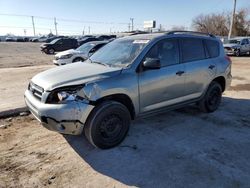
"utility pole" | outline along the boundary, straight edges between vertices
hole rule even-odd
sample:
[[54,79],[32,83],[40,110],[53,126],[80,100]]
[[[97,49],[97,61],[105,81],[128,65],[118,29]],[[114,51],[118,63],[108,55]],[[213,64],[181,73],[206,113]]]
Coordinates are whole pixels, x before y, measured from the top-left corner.
[[24,36],[26,36],[26,29],[24,29]]
[[84,26],[82,34],[84,37],[85,31],[85,26]]
[[128,23],[128,32],[130,32],[130,23]]
[[90,35],[90,26],[88,26],[88,32]]
[[32,20],[33,30],[34,37],[36,35],[35,30],[34,17],[35,16],[31,16]]
[[56,37],[58,35],[57,26],[58,23],[57,22],[55,16],[54,18],[54,22],[56,34]]
[[131,22],[131,29],[133,32],[134,28],[134,18],[130,18]]
[[234,6],[232,14],[230,28],[228,36],[228,39],[230,39],[232,34],[233,27],[235,14],[236,8],[236,0],[234,0]]

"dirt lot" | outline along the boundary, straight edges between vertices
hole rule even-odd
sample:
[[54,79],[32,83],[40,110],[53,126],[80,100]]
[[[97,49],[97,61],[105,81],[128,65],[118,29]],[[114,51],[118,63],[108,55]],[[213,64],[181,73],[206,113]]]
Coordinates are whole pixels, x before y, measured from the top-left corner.
[[41,53],[40,48],[41,43],[35,43],[29,42],[25,43],[19,42],[0,42],[0,68],[21,67],[39,65],[44,65],[51,64],[53,57],[53,55],[46,55]]
[[127,137],[121,145],[113,149],[107,150],[100,150],[92,147],[83,136],[66,136],[46,130],[31,116],[20,116],[0,120],[0,187],[125,187],[129,186],[146,187],[249,187],[250,183],[250,76],[250,57],[233,58],[233,65],[232,72],[234,77],[232,87],[224,93],[222,103],[219,110],[211,114],[203,114],[194,106],[181,109],[134,121]]

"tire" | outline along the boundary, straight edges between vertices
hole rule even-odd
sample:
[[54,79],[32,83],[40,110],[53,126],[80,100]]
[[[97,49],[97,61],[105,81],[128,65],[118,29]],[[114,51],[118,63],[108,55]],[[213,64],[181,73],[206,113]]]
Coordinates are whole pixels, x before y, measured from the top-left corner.
[[127,108],[123,104],[113,101],[108,101],[102,103],[96,107],[94,109],[91,113],[87,120],[84,128],[85,136],[93,146],[103,149],[107,149],[116,146],[122,142],[126,136],[129,129],[131,119],[130,114]]
[[240,49],[237,49],[236,53],[235,54],[238,58],[241,54]]
[[72,63],[81,61],[82,63],[84,60],[84,59],[80,57],[75,58],[72,62]]
[[221,86],[218,82],[212,81],[208,88],[204,97],[203,98],[198,104],[201,111],[208,113],[214,112],[219,106],[221,102],[222,94],[222,90]]
[[54,54],[55,52],[56,51],[52,48],[51,48],[49,49],[48,50],[48,54]]

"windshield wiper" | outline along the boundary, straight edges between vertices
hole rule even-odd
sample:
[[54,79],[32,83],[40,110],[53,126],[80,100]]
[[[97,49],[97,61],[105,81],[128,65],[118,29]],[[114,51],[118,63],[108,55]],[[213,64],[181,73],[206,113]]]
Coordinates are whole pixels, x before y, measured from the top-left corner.
[[91,58],[89,58],[90,62],[92,63],[99,64],[104,66],[108,66],[108,65],[104,63],[91,60]]

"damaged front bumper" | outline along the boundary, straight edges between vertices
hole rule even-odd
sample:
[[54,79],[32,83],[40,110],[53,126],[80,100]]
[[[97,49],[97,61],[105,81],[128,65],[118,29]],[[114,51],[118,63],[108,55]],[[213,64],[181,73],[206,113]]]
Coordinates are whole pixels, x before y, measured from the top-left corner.
[[84,125],[87,119],[87,118],[94,107],[92,105],[77,101],[71,101],[67,103],[59,104],[50,104],[44,103],[35,98],[31,92],[32,91],[26,90],[25,95],[25,102],[31,113],[41,122],[43,126],[50,130],[58,132],[65,134],[69,134],[78,135],[82,133]]

